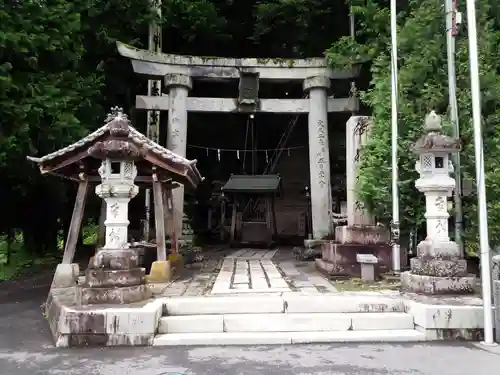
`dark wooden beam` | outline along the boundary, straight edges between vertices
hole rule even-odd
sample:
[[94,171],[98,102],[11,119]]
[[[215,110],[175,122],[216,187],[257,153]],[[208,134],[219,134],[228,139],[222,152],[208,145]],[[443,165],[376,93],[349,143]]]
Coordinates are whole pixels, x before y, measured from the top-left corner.
[[52,164],[52,161],[48,162],[51,164],[41,164],[39,168],[42,174],[52,173],[60,169],[70,165],[75,164],[79,161],[89,156],[86,148],[85,150],[76,153],[68,157],[62,159],[57,163]]
[[69,229],[67,236],[62,263],[65,264],[71,264],[73,261],[79,234],[81,227],[83,216],[88,190],[89,183],[87,178],[85,177],[79,183],[78,189],[73,212]]
[[175,220],[175,211],[173,199],[172,190],[167,188],[165,191],[166,199],[166,205],[168,218],[167,221],[167,227],[169,228],[170,232],[171,251],[171,255],[176,258],[178,255],[178,245],[176,229]]
[[156,235],[157,257],[158,261],[167,261],[165,238],[165,221],[163,195],[163,187],[162,182],[158,181],[154,181],[155,179],[153,175],[153,194],[154,204],[155,226]]
[[233,202],[232,214],[231,219],[231,229],[230,236],[231,242],[234,242],[235,240],[236,235],[235,231],[236,233],[237,207],[237,202],[236,198]]

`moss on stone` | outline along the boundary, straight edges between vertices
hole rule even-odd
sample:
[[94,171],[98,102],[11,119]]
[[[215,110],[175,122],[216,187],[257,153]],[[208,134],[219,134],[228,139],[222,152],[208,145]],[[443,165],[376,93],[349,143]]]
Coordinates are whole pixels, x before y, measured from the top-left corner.
[[354,277],[346,280],[333,280],[331,281],[334,286],[339,292],[358,291],[372,291],[395,290],[399,290],[401,283],[398,281],[391,281],[383,279],[381,280],[369,283],[364,282],[359,278]]

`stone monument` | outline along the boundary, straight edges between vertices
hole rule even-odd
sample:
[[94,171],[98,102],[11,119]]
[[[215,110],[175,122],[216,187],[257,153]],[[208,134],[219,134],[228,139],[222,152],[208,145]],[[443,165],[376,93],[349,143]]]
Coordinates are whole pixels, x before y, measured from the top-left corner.
[[366,255],[371,254],[377,258],[376,273],[389,271],[392,264],[392,250],[389,244],[389,231],[383,225],[377,225],[373,216],[368,213],[356,199],[356,190],[361,147],[366,143],[372,121],[370,117],[362,116],[353,116],[346,122],[346,193],[347,197],[346,210],[347,224],[335,226],[335,240],[322,242],[322,259],[316,259],[316,265],[319,270],[329,276],[361,276],[361,266],[357,259],[357,255]]
[[411,270],[401,275],[402,287],[403,291],[427,294],[445,294],[470,293],[474,292],[475,276],[468,276],[466,260],[461,258],[459,246],[448,237],[448,199],[452,194],[455,187],[455,181],[449,174],[454,170],[449,154],[459,152],[461,148],[459,139],[453,139],[441,133],[441,117],[433,111],[426,117],[424,125],[425,134],[414,144],[413,151],[420,158],[416,163],[416,169],[420,176],[415,183],[416,189],[425,194],[426,208],[425,216],[427,237],[417,245],[417,257],[412,259],[410,264]]

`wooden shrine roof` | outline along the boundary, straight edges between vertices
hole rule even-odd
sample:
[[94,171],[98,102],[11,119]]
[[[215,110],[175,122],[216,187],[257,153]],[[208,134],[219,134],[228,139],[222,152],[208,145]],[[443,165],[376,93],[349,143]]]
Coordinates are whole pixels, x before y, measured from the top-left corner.
[[131,124],[127,116],[122,113],[120,109],[115,108],[114,113],[108,116],[105,125],[78,141],[66,147],[41,157],[26,157],[31,161],[37,163],[42,174],[47,173],[75,180],[79,180],[80,173],[84,173],[99,182],[98,169],[103,158],[108,157],[115,160],[134,160],[138,170],[138,180],[150,178],[155,172],[160,180],[169,180],[186,185],[191,188],[195,188],[203,180],[196,166],[197,160],[189,160],[163,147],[136,130]]
[[274,194],[279,191],[281,183],[281,177],[278,175],[232,175],[221,190],[225,193],[242,194]]

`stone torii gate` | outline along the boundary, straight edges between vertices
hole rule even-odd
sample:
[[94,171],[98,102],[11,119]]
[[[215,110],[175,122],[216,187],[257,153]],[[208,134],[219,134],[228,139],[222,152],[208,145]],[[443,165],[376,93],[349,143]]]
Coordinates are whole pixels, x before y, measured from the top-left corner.
[[[357,97],[339,98],[328,97],[328,92],[332,79],[349,80],[355,78],[359,73],[357,69],[349,71],[335,71],[329,68],[325,58],[298,59],[211,58],[154,53],[118,43],[118,52],[123,56],[130,59],[135,73],[157,80],[163,79],[169,94],[161,96],[136,96],[136,109],[143,110],[168,111],[167,148],[182,156],[186,156],[187,126],[187,112],[219,112],[308,113],[310,180],[312,223],[314,239],[320,239],[332,234],[331,213],[332,206],[327,113],[332,112],[357,112],[359,105]],[[205,98],[189,97],[189,91],[192,87],[193,79],[216,80],[239,80],[239,98]],[[302,81],[304,91],[309,95],[308,99],[258,99],[259,80],[276,81]],[[176,217],[176,229],[181,232],[184,194],[183,188],[174,190],[174,197]]]

